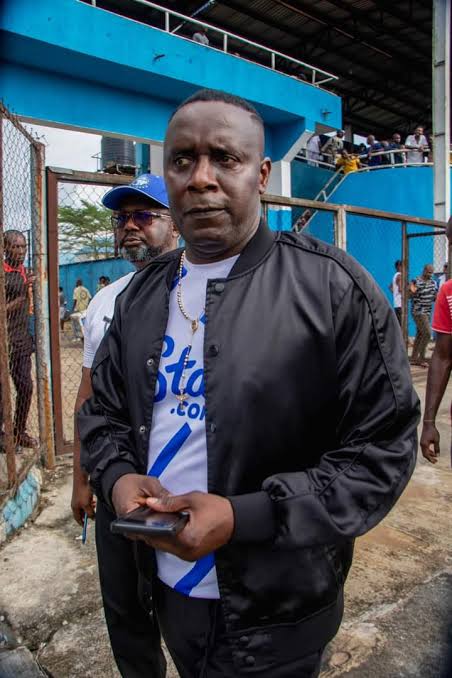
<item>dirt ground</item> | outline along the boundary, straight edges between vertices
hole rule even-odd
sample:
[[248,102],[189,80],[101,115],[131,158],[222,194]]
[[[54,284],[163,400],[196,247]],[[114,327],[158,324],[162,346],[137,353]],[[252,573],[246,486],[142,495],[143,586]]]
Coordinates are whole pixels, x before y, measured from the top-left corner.
[[[379,526],[357,541],[355,559],[346,588],[346,611],[343,625],[338,635],[325,652],[322,678],[345,676],[352,678],[451,678],[452,670],[444,668],[445,656],[452,639],[448,632],[452,618],[452,540],[450,526],[450,505],[452,498],[452,475],[450,469],[450,428],[448,407],[452,394],[452,384],[444,401],[438,420],[442,435],[443,453],[435,468],[420,458],[413,478],[397,506]],[[39,515],[0,549],[0,631],[13,643],[26,645],[49,674],[55,678],[108,678],[118,676],[109,647],[101,606],[96,567],[93,525],[89,528],[88,545],[82,547],[79,528],[72,520],[69,506],[71,487],[70,459],[60,459],[57,469],[46,476]],[[421,398],[425,389],[425,372],[419,370],[413,377]],[[178,678],[170,664],[167,678]]]

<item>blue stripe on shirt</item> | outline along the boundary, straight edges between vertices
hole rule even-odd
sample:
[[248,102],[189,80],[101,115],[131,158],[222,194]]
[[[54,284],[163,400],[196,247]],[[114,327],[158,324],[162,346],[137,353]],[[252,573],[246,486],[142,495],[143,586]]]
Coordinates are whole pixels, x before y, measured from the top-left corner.
[[147,475],[150,476],[159,477],[167,467],[191,434],[192,430],[186,422],[168,442],[159,454],[155,460]]
[[174,589],[179,592],[188,596],[189,596],[191,592],[213,568],[215,564],[214,554],[209,554],[198,560],[188,573],[185,575],[175,584]]

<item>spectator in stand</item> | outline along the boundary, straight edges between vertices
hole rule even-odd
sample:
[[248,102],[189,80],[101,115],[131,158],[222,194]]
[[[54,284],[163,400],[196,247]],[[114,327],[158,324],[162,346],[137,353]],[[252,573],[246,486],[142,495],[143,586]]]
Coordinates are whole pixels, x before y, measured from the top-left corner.
[[[401,142],[401,137],[399,133],[394,133],[391,141],[389,144],[389,150],[400,150],[404,149],[404,145]],[[391,164],[405,164],[405,153],[391,153]]]
[[354,154],[349,154],[344,148],[336,161],[336,169],[340,170],[341,168],[344,175],[354,172],[358,171],[360,168],[360,161],[358,156]]
[[395,263],[395,270],[396,270],[389,288],[392,293],[393,297],[393,307],[400,325],[401,325],[402,315],[402,276],[401,272],[402,268],[402,261],[398,260]]
[[407,163],[412,164],[423,164],[424,160],[423,156],[424,150],[428,150],[428,143],[427,139],[424,135],[423,127],[419,126],[415,129],[414,134],[408,136],[405,141],[405,146],[408,150],[407,157]]
[[412,350],[411,363],[423,367],[429,367],[425,360],[425,355],[428,344],[431,338],[430,320],[433,304],[436,298],[437,292],[437,288],[433,277],[434,269],[431,264],[424,265],[423,274],[410,283],[410,292],[412,300],[412,313],[416,326],[417,330]]
[[193,34],[192,39],[193,41],[197,42],[206,46],[209,46],[210,43],[207,34],[207,29],[203,26],[199,26],[196,32]]
[[[423,426],[420,443],[423,456],[432,463],[436,463],[440,452],[440,436],[435,424],[437,412],[448,384],[452,368],[452,280],[448,280],[441,287],[435,306],[432,327],[436,334],[436,340],[428,374]],[[446,234],[452,247],[452,216],[448,222]]]
[[309,139],[307,143],[307,154],[308,164],[312,165],[317,166],[317,162],[321,160],[320,145],[320,138],[318,134],[313,134]]
[[367,140],[368,166],[380,166],[382,163],[382,158],[381,153],[384,149],[383,145],[379,142],[377,142],[374,135],[368,135]]
[[330,163],[334,165],[336,160],[337,155],[341,152],[344,147],[344,134],[343,130],[337,130],[335,137],[330,137],[327,141],[323,146],[321,150],[325,157],[325,161]]
[[381,144],[383,148],[384,154],[381,155],[381,164],[384,165],[390,165],[391,163],[391,155],[388,151],[390,150],[389,145],[390,147],[389,141],[385,140],[384,139],[381,143]]

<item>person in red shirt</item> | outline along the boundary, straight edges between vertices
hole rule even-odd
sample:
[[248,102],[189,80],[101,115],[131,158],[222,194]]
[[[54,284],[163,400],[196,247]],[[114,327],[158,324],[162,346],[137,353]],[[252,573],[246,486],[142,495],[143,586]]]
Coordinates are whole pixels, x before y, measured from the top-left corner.
[[[432,463],[437,463],[440,452],[440,436],[435,423],[436,415],[449,380],[452,369],[452,279],[445,282],[441,287],[436,301],[432,325],[432,329],[437,333],[437,337],[435,347],[430,364],[428,375],[423,427],[420,442],[422,453],[425,458]],[[452,216],[448,222],[446,233],[449,243],[452,247]]]

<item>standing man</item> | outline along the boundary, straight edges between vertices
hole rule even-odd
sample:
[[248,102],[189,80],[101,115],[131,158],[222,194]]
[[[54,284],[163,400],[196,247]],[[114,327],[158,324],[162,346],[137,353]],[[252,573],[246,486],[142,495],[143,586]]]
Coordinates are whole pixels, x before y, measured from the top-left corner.
[[377,141],[376,140],[374,135],[368,135],[367,140],[368,166],[380,166],[382,163],[382,157],[381,152],[385,150],[383,144]]
[[[32,336],[30,332],[30,307],[31,289],[35,277],[27,274],[24,264],[27,250],[27,242],[25,237],[19,230],[7,230],[4,234],[4,253],[5,259],[3,263],[5,283],[9,368],[16,391],[14,426],[14,437],[16,445],[29,448],[37,445],[36,441],[27,433],[26,428],[32,398],[33,388],[31,373],[31,356],[34,349]],[[0,393],[0,430],[3,425],[3,411]]]
[[192,40],[206,46],[209,46],[209,40],[206,27],[201,25],[197,28],[196,32],[192,35]]
[[402,276],[401,272],[402,270],[402,261],[398,260],[395,263],[395,270],[396,270],[389,288],[392,293],[393,297],[393,307],[400,325],[402,320],[402,284],[401,286]]
[[414,134],[408,135],[405,141],[405,146],[408,150],[407,157],[407,163],[412,164],[423,164],[424,160],[424,151],[428,149],[428,143],[427,139],[424,135],[424,128],[420,126],[415,129]]
[[341,152],[344,147],[344,130],[337,130],[336,135],[328,139],[321,149],[321,151],[326,157],[326,161],[334,165],[335,165],[337,155]]
[[73,309],[70,317],[73,329],[73,340],[83,339],[83,332],[81,319],[87,310],[92,297],[91,294],[87,288],[83,286],[83,282],[81,279],[77,279],[73,294]]
[[[403,151],[404,147],[401,142],[401,137],[399,133],[394,133],[391,140],[389,144],[389,150],[398,150]],[[405,164],[405,157],[404,153],[401,152],[397,153],[391,153],[391,164]]]
[[[104,503],[98,502],[96,513],[96,538],[100,579],[105,615],[114,656],[121,673],[128,678],[157,677],[166,663],[159,647],[159,637],[152,643],[156,635],[148,613],[138,595],[138,589],[143,590],[144,586],[138,574],[133,542],[110,532],[110,523],[115,517]],[[162,177],[144,173],[127,186],[115,187],[105,194],[102,201],[106,208],[113,210],[111,219],[122,257],[132,263],[140,271],[154,258],[165,252],[175,249],[177,245],[178,233],[169,214],[167,193]],[[85,337],[82,376],[75,407],[75,416],[83,403],[92,395],[91,382],[91,368],[98,348],[112,321],[116,298],[129,283],[135,272],[131,272],[99,291],[93,299],[87,311],[84,327]],[[85,513],[94,518],[95,506],[87,475],[80,467],[80,445],[75,425],[73,490],[71,506],[75,520],[82,526]]]
[[[437,463],[440,452],[440,435],[436,425],[436,416],[450,378],[452,367],[452,278],[441,285],[435,306],[432,327],[436,334],[436,340],[428,374],[423,426],[420,443],[423,456],[432,463]],[[452,216],[448,222],[446,233],[450,246],[452,246]],[[451,404],[451,417],[452,415],[452,402]]]
[[431,338],[430,320],[434,301],[435,301],[437,292],[437,287],[433,279],[434,267],[430,264],[424,265],[423,274],[410,283],[410,291],[412,302],[412,314],[417,329],[412,351],[411,362],[412,364],[423,367],[428,367],[428,363],[425,362],[426,349]]
[[154,605],[163,636],[182,678],[255,676],[259,678],[317,677],[323,648],[338,630],[343,610],[343,585],[352,560],[353,539],[376,525],[392,507],[408,481],[415,463],[418,408],[398,324],[386,300],[368,274],[344,253],[315,239],[289,232],[272,233],[260,217],[260,198],[266,189],[272,164],[264,155],[263,120],[247,101],[221,92],[202,90],[181,104],[169,122],[164,149],[165,175],[173,217],[185,240],[187,249],[163,255],[135,277],[117,302],[113,323],[97,354],[92,373],[94,397],[83,405],[79,417],[83,463],[99,499],[119,516],[143,504],[160,511],[188,511],[190,521],[175,538],[148,541],[155,558],[152,572]]

